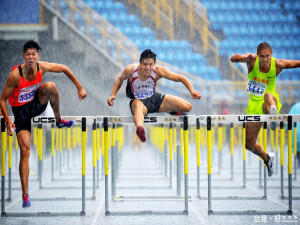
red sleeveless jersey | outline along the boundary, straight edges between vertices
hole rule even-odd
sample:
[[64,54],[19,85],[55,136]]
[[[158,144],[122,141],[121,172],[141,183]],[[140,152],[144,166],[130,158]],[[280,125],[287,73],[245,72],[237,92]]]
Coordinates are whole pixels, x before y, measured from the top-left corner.
[[[36,77],[31,81],[26,81],[23,76],[22,71],[21,69],[20,74],[20,79],[18,87],[15,87],[12,94],[9,96],[8,101],[9,102],[11,106],[21,106],[33,100],[35,94],[37,90],[40,86],[42,81],[42,78],[41,73],[38,66],[38,71]],[[16,69],[21,65],[12,67],[12,71]]]

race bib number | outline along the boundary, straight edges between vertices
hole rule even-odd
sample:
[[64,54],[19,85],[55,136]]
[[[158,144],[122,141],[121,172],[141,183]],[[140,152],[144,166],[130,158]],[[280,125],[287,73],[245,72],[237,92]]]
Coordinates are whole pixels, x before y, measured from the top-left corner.
[[154,92],[153,90],[148,90],[142,93],[137,93],[136,91],[135,95],[135,98],[140,99],[144,99],[152,96]]
[[249,80],[247,86],[247,92],[252,95],[259,96],[263,96],[266,89],[266,85],[253,80]]
[[21,92],[19,96],[19,100],[20,104],[22,102],[28,102],[32,101],[36,92],[36,90],[32,90],[32,91],[24,93]]

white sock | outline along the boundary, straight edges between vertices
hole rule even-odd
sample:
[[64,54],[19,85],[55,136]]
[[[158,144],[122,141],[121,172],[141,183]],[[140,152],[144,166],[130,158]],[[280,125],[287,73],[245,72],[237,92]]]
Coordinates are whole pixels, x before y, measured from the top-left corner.
[[277,111],[277,109],[275,105],[271,105],[270,108],[270,114],[278,114]]

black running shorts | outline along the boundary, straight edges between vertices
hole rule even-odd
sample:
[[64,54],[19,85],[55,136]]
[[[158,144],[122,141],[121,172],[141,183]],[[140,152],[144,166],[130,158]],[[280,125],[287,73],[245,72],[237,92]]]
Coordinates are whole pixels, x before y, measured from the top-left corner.
[[39,89],[38,89],[35,94],[34,98],[32,101],[21,106],[13,106],[12,109],[15,119],[14,123],[16,127],[16,133],[17,133],[22,130],[27,130],[31,133],[31,119],[36,116],[40,115],[46,109],[47,105],[48,104],[43,105],[40,103],[38,95]]
[[[140,99],[138,100],[142,101],[145,106],[146,106],[148,114],[149,113],[154,113],[159,112],[159,109],[165,96],[165,94],[162,94],[158,92],[154,92],[154,93],[151,97],[143,99]],[[133,113],[131,107],[132,103],[134,99],[130,101],[130,108],[133,115]]]

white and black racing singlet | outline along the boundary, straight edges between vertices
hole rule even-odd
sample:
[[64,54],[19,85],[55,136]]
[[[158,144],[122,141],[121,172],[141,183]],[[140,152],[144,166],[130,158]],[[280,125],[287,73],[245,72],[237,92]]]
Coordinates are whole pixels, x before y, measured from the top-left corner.
[[145,81],[141,81],[138,76],[138,65],[136,62],[134,65],[134,70],[132,79],[131,84],[128,79],[126,90],[126,94],[128,98],[135,99],[143,99],[151,97],[154,93],[155,92],[156,80],[156,68],[154,67],[149,78]]

